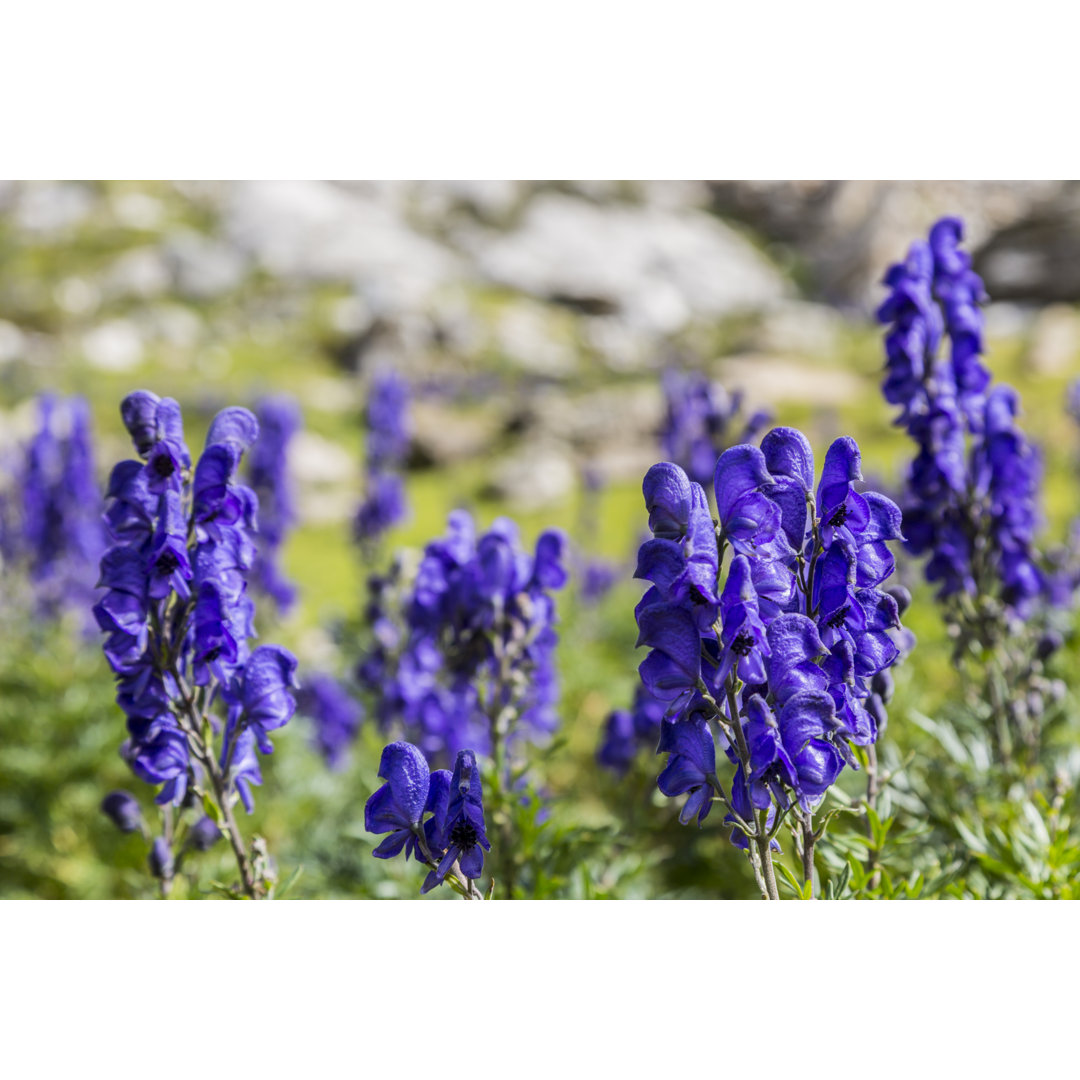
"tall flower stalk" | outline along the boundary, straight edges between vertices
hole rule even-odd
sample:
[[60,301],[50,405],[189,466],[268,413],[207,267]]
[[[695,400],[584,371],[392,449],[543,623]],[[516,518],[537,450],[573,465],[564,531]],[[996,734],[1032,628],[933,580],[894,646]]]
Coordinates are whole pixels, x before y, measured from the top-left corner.
[[[713,482],[718,518],[713,520],[704,490],[673,462],[654,465],[642,487],[653,536],[639,550],[637,576],[652,583],[636,610],[640,644],[651,648],[639,670],[646,693],[666,704],[657,751],[669,755],[657,785],[669,797],[687,795],[679,820],[702,824],[718,802],[725,810],[733,844],[747,852],[763,897],[780,898],[772,858],[783,823],[789,823],[808,896],[816,891],[814,851],[826,825],[813,817],[846,764],[857,767],[857,748],[869,747],[877,738],[886,710],[873,681],[900,657],[897,599],[882,588],[895,567],[887,542],[900,538],[900,510],[885,496],[855,490],[862,473],[859,450],[853,439],[839,438],[830,447],[815,491],[813,453],[803,434],[791,428],[775,428],[757,446],[739,445],[724,452],[716,463]],[[734,770],[726,781],[717,769],[717,745]]]
[[256,417],[242,407],[222,410],[211,423],[204,451],[194,466],[184,438],[180,408],[174,400],[138,390],[123,400],[120,413],[140,458],[115,465],[108,487],[106,519],[112,544],[102,557],[100,585],[106,592],[93,611],[106,638],[104,652],[116,676],[118,703],[126,716],[129,736],[121,752],[137,777],[160,788],[155,801],[162,809],[162,835],[153,841],[149,863],[167,896],[181,855],[200,847],[204,814],[222,829],[234,852],[240,881],[237,893],[259,899],[273,893],[272,867],[261,837],[246,845],[235,811],[237,803],[253,811],[252,786],[262,783],[258,754],[273,751],[268,733],[286,724],[294,713],[295,657],[278,645],[248,646],[254,631],[254,606],[246,585],[253,562],[258,501],[253,491],[235,481],[239,462],[258,436]]
[[933,585],[955,647],[954,660],[974,685],[975,707],[985,715],[999,760],[1010,766],[1018,755],[1032,762],[1038,753],[1045,700],[1050,689],[1042,667],[1048,655],[1047,619],[1054,604],[1071,603],[1071,590],[1058,590],[1036,545],[1042,464],[1040,455],[1019,426],[1020,398],[1010,386],[996,385],[982,362],[984,288],[961,244],[964,226],[958,218],[943,218],[932,227],[928,241],[914,241],[904,262],[892,266],[884,279],[890,293],[878,311],[878,320],[887,325],[885,399],[901,408],[898,419],[916,445],[916,454],[908,469],[902,503],[906,550],[925,560],[925,578]]
[[4,505],[0,510],[0,551],[5,570],[24,571],[32,591],[32,602],[41,613],[53,618],[66,609],[86,609],[92,601],[96,567],[106,543],[101,518],[102,494],[95,472],[90,415],[86,401],[80,397],[61,398],[45,393],[38,398],[38,428],[13,470],[13,486],[4,496]]
[[387,728],[396,728],[432,762],[451,762],[465,750],[491,762],[489,793],[491,819],[500,837],[499,885],[511,894],[516,883],[510,805],[520,799],[521,762],[527,740],[549,736],[557,727],[556,614],[554,593],[566,584],[566,537],[553,529],[541,534],[532,553],[522,548],[515,523],[502,517],[478,538],[471,515],[459,510],[451,513],[446,536],[430,543],[411,576],[400,560],[390,578],[379,580],[367,612],[374,643],[357,669],[361,683],[373,698],[373,716]]
[[296,586],[286,578],[280,564],[281,547],[296,521],[295,494],[288,466],[288,447],[301,425],[300,410],[296,400],[286,394],[264,398],[257,403],[256,414],[259,426],[259,435],[248,456],[248,479],[259,500],[260,517],[256,556],[252,571],[252,584],[274,601],[280,612],[289,612],[296,600]]
[[408,408],[410,395],[407,381],[392,371],[377,373],[372,381],[365,417],[367,428],[365,468],[365,494],[354,518],[354,536],[363,548],[373,549],[387,531],[406,517],[407,505],[403,480],[401,473],[409,447],[410,429]]

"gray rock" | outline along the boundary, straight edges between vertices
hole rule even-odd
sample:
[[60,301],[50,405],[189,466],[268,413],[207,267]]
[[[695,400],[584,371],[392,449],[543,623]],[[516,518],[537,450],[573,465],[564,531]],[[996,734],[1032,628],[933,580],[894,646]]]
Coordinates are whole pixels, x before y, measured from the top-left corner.
[[225,222],[227,237],[274,275],[306,281],[353,281],[371,310],[391,319],[401,312],[421,309],[438,286],[460,274],[459,262],[450,251],[410,229],[391,201],[318,181],[261,181],[236,184],[231,190]]
[[154,197],[145,192],[132,190],[116,194],[111,201],[112,212],[120,224],[128,228],[144,231],[156,230],[161,226],[165,218],[165,208],[160,199]]
[[541,508],[566,498],[575,487],[577,473],[573,458],[565,448],[554,443],[541,441],[527,444],[503,459],[494,471],[490,487],[491,493],[524,510]]
[[139,325],[146,338],[160,341],[171,347],[181,350],[190,350],[198,346],[203,337],[204,325],[202,318],[191,308],[177,303],[163,302],[148,306],[139,312]]
[[142,336],[134,323],[125,319],[118,319],[101,324],[85,334],[82,340],[82,349],[88,363],[98,370],[109,372],[128,372],[139,366],[143,358],[144,347]]
[[354,484],[359,473],[359,465],[347,451],[339,445],[314,432],[305,429],[296,433],[290,442],[288,466],[299,488],[306,485],[323,486],[348,486]]
[[27,182],[18,186],[14,201],[13,217],[17,226],[27,231],[53,237],[66,233],[84,220],[94,209],[96,198],[92,190],[84,184],[65,182]]
[[581,322],[583,341],[602,361],[611,370],[617,372],[639,371],[652,366],[655,360],[655,349],[651,341],[636,331],[617,316],[585,316]]
[[21,330],[13,324],[0,319],[0,367],[25,356],[27,348],[27,339]]
[[692,211],[672,211],[650,206],[611,205],[599,206],[559,193],[544,193],[529,204],[520,227],[512,232],[475,237],[473,247],[480,271],[495,282],[543,299],[565,301],[597,315],[617,313],[631,326],[646,333],[662,335],[677,332],[695,318],[714,319],[739,310],[760,308],[778,301],[784,293],[784,283],[778,272],[743,238],[708,215]]
[[867,384],[856,374],[844,369],[812,365],[781,357],[742,354],[724,358],[718,366],[724,387],[745,390],[746,409],[767,408],[784,401],[794,401],[815,406],[828,406],[854,399],[867,392]]
[[[745,222],[770,240],[792,247],[808,265],[815,297],[871,311],[884,295],[879,283],[888,265],[902,259],[913,239],[925,237],[931,224],[941,216],[956,215],[965,219],[969,249],[979,249],[998,232],[1018,222],[1064,190],[1061,181],[940,181],[750,182],[740,181],[713,183],[714,207],[724,214]],[[991,288],[991,295],[1008,296]]]
[[997,231],[976,254],[976,268],[983,277],[990,295],[998,299],[1043,302],[1074,302],[1080,300],[1080,184],[1074,181],[1062,186],[1053,197],[1031,205],[1025,214],[1006,228]]
[[645,442],[653,444],[664,414],[663,396],[658,381],[635,385],[611,386],[571,397],[559,390],[536,393],[530,397],[528,404],[529,427],[543,435],[556,438],[582,449],[607,445],[633,446]]
[[235,290],[243,281],[248,269],[248,261],[240,251],[220,240],[189,230],[184,230],[169,236],[164,248],[164,259],[173,277],[177,291],[185,298],[195,300],[208,300]]
[[844,326],[844,320],[835,309],[819,304],[802,301],[787,301],[763,314],[756,327],[750,332],[748,340],[751,351],[794,356],[826,356],[836,352]]
[[114,300],[131,298],[142,300],[158,298],[167,292],[171,284],[171,275],[162,253],[154,247],[133,248],[119,256],[106,271],[103,278],[103,289],[106,295]]
[[511,304],[500,312],[494,326],[494,343],[497,349],[516,366],[530,373],[552,377],[566,377],[578,368],[578,355],[569,342],[562,340],[553,332],[555,320],[553,312],[541,305],[522,300]]
[[491,453],[501,429],[500,417],[494,409],[472,409],[467,412],[430,401],[414,401],[411,407],[413,433],[412,459],[415,464],[423,466],[441,466]]
[[1026,360],[1037,373],[1046,374],[1080,373],[1077,360],[1080,355],[1080,316],[1073,308],[1063,304],[1053,304],[1042,310],[1036,318],[1032,327]]

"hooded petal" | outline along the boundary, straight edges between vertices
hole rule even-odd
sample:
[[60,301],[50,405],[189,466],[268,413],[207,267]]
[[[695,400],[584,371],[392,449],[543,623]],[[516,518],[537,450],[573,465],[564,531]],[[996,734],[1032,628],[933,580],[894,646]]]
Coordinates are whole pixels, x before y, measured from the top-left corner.
[[430,771],[426,760],[418,748],[403,740],[386,745],[382,753],[378,775],[387,781],[396,806],[411,825],[418,824],[426,806],[430,784]]
[[663,462],[650,467],[643,481],[643,493],[649,516],[649,526],[654,535],[659,538],[675,540],[680,539],[685,533],[690,513],[692,499],[691,482],[679,466],[669,462]]

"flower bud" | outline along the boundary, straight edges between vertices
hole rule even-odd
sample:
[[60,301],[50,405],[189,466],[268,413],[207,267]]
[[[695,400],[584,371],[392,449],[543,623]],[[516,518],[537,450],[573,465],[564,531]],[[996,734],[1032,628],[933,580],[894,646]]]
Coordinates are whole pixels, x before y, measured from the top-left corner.
[[121,832],[128,833],[134,832],[140,829],[142,822],[141,811],[138,801],[131,793],[121,790],[116,790],[106,795],[101,804],[101,810],[116,826]]
[[903,615],[910,605],[912,598],[909,590],[905,587],[901,585],[893,585],[888,588],[885,591],[896,600],[899,617]]
[[1050,630],[1042,635],[1036,647],[1036,655],[1039,660],[1045,661],[1062,647],[1064,642],[1062,635],[1056,631]]
[[173,854],[170,847],[163,837],[158,837],[154,841],[148,857],[148,865],[153,876],[160,879],[172,878],[174,866]]
[[221,838],[222,832],[210,816],[204,815],[192,826],[188,836],[188,840],[192,847],[199,851],[207,851]]

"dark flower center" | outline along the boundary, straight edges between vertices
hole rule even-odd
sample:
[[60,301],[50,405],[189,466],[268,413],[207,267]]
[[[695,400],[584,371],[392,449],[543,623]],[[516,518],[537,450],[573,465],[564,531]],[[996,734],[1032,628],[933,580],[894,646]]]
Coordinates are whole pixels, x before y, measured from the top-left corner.
[[179,565],[179,561],[176,555],[170,550],[166,549],[158,558],[155,565],[158,572],[163,575],[167,575],[173,573]]
[[204,662],[211,662],[219,656],[221,652],[221,647],[216,646],[207,651],[204,657]]
[[745,657],[750,653],[754,646],[754,638],[748,633],[743,631],[732,641],[731,650],[741,657]]
[[155,474],[160,478],[165,479],[171,476],[175,471],[175,465],[168,453],[160,453],[154,456],[152,463],[152,468]]
[[826,624],[828,628],[837,629],[842,627],[850,610],[850,605],[846,605],[840,609],[828,620]]
[[701,591],[696,585],[691,584],[689,590],[689,594],[692,601],[697,605],[703,605],[707,603],[707,599]]
[[845,525],[847,514],[847,508],[846,503],[842,503],[827,523],[827,527],[839,527]]
[[476,845],[479,835],[474,825],[467,818],[462,817],[452,826],[449,838],[451,846],[457,846],[463,853]]

